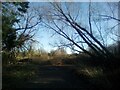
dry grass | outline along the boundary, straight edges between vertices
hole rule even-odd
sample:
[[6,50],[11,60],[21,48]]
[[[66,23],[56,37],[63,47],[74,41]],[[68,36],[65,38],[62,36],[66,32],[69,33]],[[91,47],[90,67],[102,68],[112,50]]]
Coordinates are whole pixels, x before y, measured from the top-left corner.
[[[112,61],[111,65],[108,63],[104,63],[103,61],[105,60],[100,60],[99,58],[97,59],[93,59],[83,54],[82,54],[77,56],[73,55],[68,55],[58,56],[60,55],[54,56],[50,56],[46,55],[40,56],[36,56],[32,57],[32,62],[34,65],[30,67],[30,68],[34,66],[35,65],[51,65],[56,66],[69,65],[73,65],[76,67],[74,68],[73,69],[73,73],[77,76],[81,78],[83,78],[87,80],[92,84],[97,87],[102,89],[99,90],[105,89],[106,87],[106,89],[111,88],[109,89],[113,88],[112,89],[116,87],[119,88],[120,79],[119,75],[120,77],[120,63],[119,58],[120,58],[118,55],[117,60],[113,60],[113,63]],[[17,77],[22,77],[21,81],[24,77],[26,78],[30,75],[34,76],[35,73],[31,71],[29,73],[29,69],[28,72],[24,72],[24,70],[20,72],[14,67],[13,71],[11,68],[11,72],[13,72],[7,76],[4,73],[4,77],[8,77],[9,75]],[[24,66],[29,68],[29,66],[25,64],[27,66]],[[15,69],[15,73],[14,71]],[[23,74],[24,73],[26,74]]]

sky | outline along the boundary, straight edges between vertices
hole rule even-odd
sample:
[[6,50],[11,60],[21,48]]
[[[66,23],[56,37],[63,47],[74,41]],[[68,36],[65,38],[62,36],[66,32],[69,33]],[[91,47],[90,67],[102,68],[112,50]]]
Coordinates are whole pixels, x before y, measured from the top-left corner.
[[[33,45],[36,49],[43,48],[47,51],[50,52],[51,50],[55,50],[57,48],[54,48],[54,47],[50,45],[50,43],[53,44],[58,41],[59,41],[59,37],[58,36],[54,37],[51,37],[53,33],[54,32],[52,32],[48,30],[45,30],[48,28],[42,28],[44,27],[40,28],[39,29],[34,38],[35,39],[40,42]],[[38,2],[36,3],[32,4],[34,3],[30,3],[30,7],[33,6],[38,7],[36,6],[41,6],[45,5],[43,6],[48,7],[47,3]],[[82,6],[78,8],[83,8],[81,9],[83,14],[84,13],[86,14],[88,12],[84,12],[86,11],[87,8],[88,10],[86,3],[82,4],[84,5],[80,5]],[[102,7],[103,8],[107,8],[104,6],[104,3],[101,3],[101,6],[99,3],[99,6],[95,7],[95,11],[97,9],[99,12],[101,10],[102,11]],[[110,22],[109,25],[110,26],[114,26],[114,25],[116,22],[114,19],[111,24]],[[84,15],[82,16],[83,18],[82,17],[81,22],[86,20],[86,16],[85,18]],[[71,53],[71,50],[67,48],[67,53]],[[103,28],[107,28],[107,26],[104,26],[105,22],[106,23],[108,23],[104,21],[102,24],[104,24],[102,26],[103,26],[105,27]],[[108,9],[104,9],[103,11],[106,12],[108,11]],[[79,3],[77,3],[77,6],[79,6]],[[96,27],[92,27],[95,29],[96,29]],[[112,43],[109,41],[108,39],[109,43]],[[86,22],[82,22],[85,23],[86,25]],[[76,3],[75,6],[76,8]],[[76,10],[77,12],[77,9]]]
[[119,0],[27,0],[30,2],[46,2],[51,1],[64,2],[90,2],[88,1],[95,2],[119,2]]
[[[38,41],[40,43],[36,43],[32,46],[36,48],[34,49],[40,49],[41,48],[48,52],[52,51],[50,50],[54,50],[57,48],[52,47],[50,44],[50,42],[55,42],[55,38],[52,37],[51,38],[52,34],[49,30],[46,30],[48,29],[43,27],[39,26],[38,25],[39,29],[37,30],[37,34],[36,32],[34,39]],[[47,6],[47,4],[45,3],[39,2],[41,3],[30,3],[30,7],[34,6],[32,7],[36,6],[35,7],[43,6]]]

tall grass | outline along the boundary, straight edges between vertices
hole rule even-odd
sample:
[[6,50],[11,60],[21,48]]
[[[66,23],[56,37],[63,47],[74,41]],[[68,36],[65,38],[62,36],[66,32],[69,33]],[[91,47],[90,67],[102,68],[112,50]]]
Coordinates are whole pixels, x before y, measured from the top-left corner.
[[100,90],[107,89],[111,89],[113,90],[117,88],[120,88],[119,86],[120,80],[120,66],[119,59],[115,59],[110,61],[110,64],[109,61],[104,62],[104,60],[98,59],[93,59],[92,61],[92,58],[80,56],[75,58],[72,60],[76,60],[78,62],[76,63],[75,63],[77,67],[72,71],[78,76],[78,77],[83,78],[87,80],[94,86],[100,89]]

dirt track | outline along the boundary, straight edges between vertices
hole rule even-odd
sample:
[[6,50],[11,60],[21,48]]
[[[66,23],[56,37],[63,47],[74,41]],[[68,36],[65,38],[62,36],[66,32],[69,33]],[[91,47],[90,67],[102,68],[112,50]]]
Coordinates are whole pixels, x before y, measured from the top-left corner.
[[37,78],[29,82],[29,88],[81,88],[81,90],[86,90],[90,89],[88,90],[92,89],[93,90],[94,87],[93,87],[87,82],[83,79],[82,78],[78,78],[77,76],[73,74],[71,69],[69,69],[73,67],[71,66],[41,66],[39,65],[38,67],[39,69],[37,74],[39,75],[36,77]]

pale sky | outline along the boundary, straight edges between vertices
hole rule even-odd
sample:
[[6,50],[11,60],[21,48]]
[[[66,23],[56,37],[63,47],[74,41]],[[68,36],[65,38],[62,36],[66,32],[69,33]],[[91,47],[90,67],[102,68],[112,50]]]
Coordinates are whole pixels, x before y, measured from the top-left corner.
[[64,2],[90,2],[88,1],[95,2],[119,2],[119,0],[27,0],[30,2],[46,2],[51,1]]
[[[41,48],[41,47],[45,49],[45,50],[49,52],[50,51],[53,49],[56,49],[54,48],[50,45],[49,44],[49,43],[53,43],[57,42],[57,39],[59,42],[59,37],[58,36],[56,37],[51,37],[52,33],[53,32],[48,32],[48,30],[45,30],[48,28],[39,28],[39,31],[37,32],[35,37],[33,38],[40,42],[41,43],[37,43],[37,44],[33,46],[36,48]],[[107,14],[109,13],[109,16],[111,12],[109,12],[108,13],[109,9],[105,9],[106,7],[105,8],[104,3],[96,3],[98,4],[97,8],[95,5],[95,11],[97,9],[99,11],[103,11],[102,15],[103,14],[107,12]],[[112,20],[112,23],[104,22],[106,21],[102,22],[102,26],[104,26],[101,28],[107,29],[107,26],[105,26],[105,23],[109,23],[107,24],[111,26],[111,27],[115,25],[116,21],[114,20]],[[47,8],[47,3],[44,3],[38,2],[33,4],[32,2],[30,5],[31,7],[33,5],[38,6],[45,5]],[[86,5],[84,5],[85,4],[87,3],[85,3],[83,4],[82,8],[84,8],[80,10],[82,10],[82,13],[88,13],[84,11],[86,11],[86,9],[88,9]],[[86,17],[85,17],[80,20],[82,21],[86,21]],[[67,52],[70,53],[70,49],[67,48]],[[113,41],[107,40],[109,44],[110,43]],[[79,3],[76,3],[75,6],[78,5],[79,7]],[[96,29],[95,25],[94,28],[93,26],[94,30]],[[85,24],[87,23],[85,22],[84,22]],[[28,0],[30,1],[32,0]],[[117,16],[117,13],[116,14]]]

